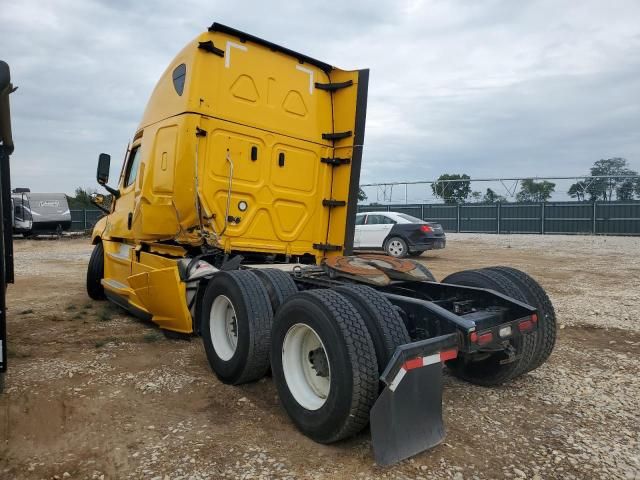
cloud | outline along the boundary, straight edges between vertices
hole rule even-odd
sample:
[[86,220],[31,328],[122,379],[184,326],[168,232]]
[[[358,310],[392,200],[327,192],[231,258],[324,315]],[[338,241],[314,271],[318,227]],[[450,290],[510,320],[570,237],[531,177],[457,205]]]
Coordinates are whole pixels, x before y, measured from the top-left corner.
[[363,182],[434,178],[445,172],[465,172],[474,177],[585,174],[592,162],[602,157],[625,156],[634,168],[640,169],[640,103],[640,3],[630,0],[605,3],[595,0],[581,2],[542,0],[527,2],[492,0],[473,2],[433,0],[330,2],[245,2],[240,10],[235,3],[155,1],[151,9],[147,2],[73,0],[4,2],[0,15],[0,57],[10,62],[14,83],[21,88],[12,97],[16,151],[12,159],[13,185],[70,192],[78,185],[93,186],[97,154],[105,150],[114,156],[114,169],[137,125],[156,80],[181,47],[216,20],[344,68],[370,67],[371,71]]

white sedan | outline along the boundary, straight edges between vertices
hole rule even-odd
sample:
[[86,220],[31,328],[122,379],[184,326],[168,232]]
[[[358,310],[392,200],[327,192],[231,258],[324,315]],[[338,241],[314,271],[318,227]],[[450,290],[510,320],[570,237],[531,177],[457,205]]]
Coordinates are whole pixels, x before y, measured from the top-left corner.
[[441,225],[433,222],[426,222],[420,219],[403,213],[381,211],[361,213],[356,215],[356,221],[354,241],[354,249],[381,249],[391,256],[400,258],[408,256],[418,256],[427,250],[446,248],[446,237]]

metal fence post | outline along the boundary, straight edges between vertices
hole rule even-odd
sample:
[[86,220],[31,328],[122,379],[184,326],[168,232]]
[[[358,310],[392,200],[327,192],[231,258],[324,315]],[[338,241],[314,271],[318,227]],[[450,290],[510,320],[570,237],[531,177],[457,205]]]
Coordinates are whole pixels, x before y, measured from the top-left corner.
[[86,230],[87,228],[87,208],[83,209],[83,215],[84,223],[83,230]]
[[595,235],[597,233],[596,220],[596,206],[597,202],[598,201],[594,200],[593,205],[593,222],[592,233]]
[[501,224],[500,226],[501,220],[501,202],[498,201],[497,204],[496,212],[497,220],[497,234],[500,234],[501,232]]
[[424,220],[424,204],[421,204],[421,219]]
[[459,233],[460,233],[460,204],[457,204],[457,228],[456,232]]
[[544,234],[545,232],[545,227],[544,229],[545,223],[545,202],[542,202],[541,205],[541,234]]

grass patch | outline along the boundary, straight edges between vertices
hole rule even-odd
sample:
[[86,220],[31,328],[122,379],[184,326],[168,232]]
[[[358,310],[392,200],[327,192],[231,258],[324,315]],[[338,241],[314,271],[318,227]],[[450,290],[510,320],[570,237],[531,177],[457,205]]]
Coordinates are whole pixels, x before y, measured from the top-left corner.
[[32,309],[27,309],[20,312],[21,315],[25,315],[34,313],[34,310]]
[[158,341],[162,339],[162,335],[158,332],[154,331],[146,333],[143,337],[143,341],[147,343],[153,343]]
[[71,304],[67,306],[67,311],[72,311],[76,309],[78,307],[74,304]]
[[102,339],[95,342],[95,348],[100,348],[108,344],[109,343],[113,343],[117,345],[117,344],[121,343],[120,340],[116,337],[108,337],[103,339]]

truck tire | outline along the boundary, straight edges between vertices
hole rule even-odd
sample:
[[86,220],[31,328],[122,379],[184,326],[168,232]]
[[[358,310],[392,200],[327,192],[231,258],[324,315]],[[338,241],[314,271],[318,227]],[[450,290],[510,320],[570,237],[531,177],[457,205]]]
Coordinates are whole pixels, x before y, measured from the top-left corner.
[[287,299],[277,312],[272,328],[271,364],[275,383],[282,403],[289,416],[300,431],[317,442],[332,443],[356,434],[367,425],[370,411],[378,393],[378,371],[375,350],[364,321],[356,309],[346,298],[336,291],[319,289],[297,293]]
[[409,250],[407,244],[405,240],[399,237],[393,237],[385,242],[384,248],[387,254],[393,257],[398,258],[404,258],[409,255]]
[[258,380],[264,376],[269,367],[270,333],[273,316],[267,291],[255,274],[247,270],[219,271],[210,280],[205,290],[200,310],[200,329],[207,358],[212,370],[222,382],[235,385]]
[[[502,365],[500,361],[506,358],[506,354],[502,352],[491,353],[465,357],[461,356],[445,363],[454,375],[470,383],[485,386],[496,386],[511,380],[527,372],[535,351],[535,340],[532,335],[525,335],[510,341],[518,354],[518,359]],[[499,272],[484,270],[468,270],[452,274],[443,279],[442,283],[491,289],[503,294],[517,299],[520,294],[518,287],[513,280]]]
[[290,296],[298,292],[297,286],[290,274],[281,270],[273,268],[257,268],[250,271],[256,274],[266,288],[274,314],[282,303]]
[[417,261],[411,261],[413,262],[418,270],[425,274],[425,275],[428,279],[428,281],[436,282],[437,281],[435,277],[431,271],[424,265]]
[[395,307],[381,294],[371,287],[363,285],[344,285],[334,289],[347,298],[356,309],[364,321],[373,343],[378,363],[378,376],[383,372],[398,346],[411,342],[410,336],[402,319]]
[[537,368],[546,362],[553,350],[555,345],[557,333],[557,325],[554,307],[545,291],[536,280],[524,272],[511,267],[499,266],[486,268],[485,270],[489,270],[496,271],[511,279],[518,288],[521,295],[513,297],[536,308],[538,312],[538,329],[533,335],[535,341],[534,354],[530,364],[527,369],[527,372]]
[[103,300],[106,298],[101,281],[104,277],[104,249],[103,244],[100,242],[95,245],[90,258],[87,271],[86,282],[86,289],[89,297],[94,300]]

